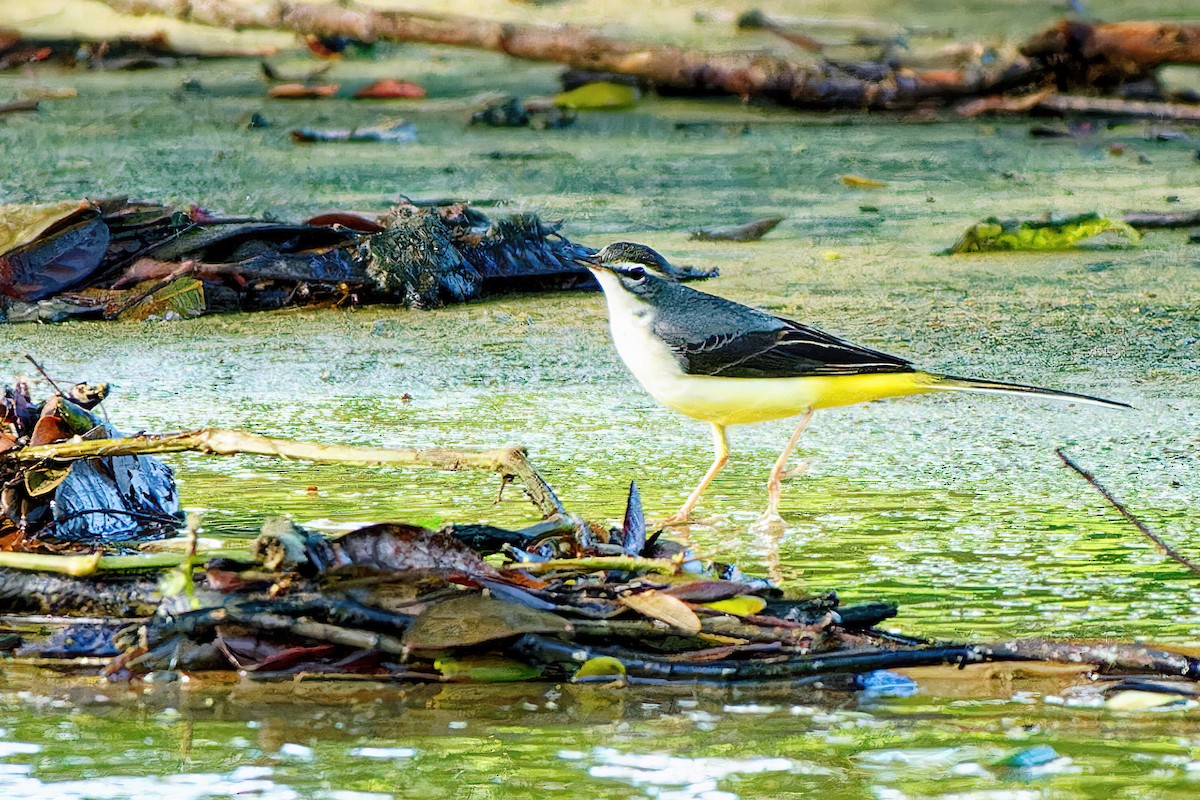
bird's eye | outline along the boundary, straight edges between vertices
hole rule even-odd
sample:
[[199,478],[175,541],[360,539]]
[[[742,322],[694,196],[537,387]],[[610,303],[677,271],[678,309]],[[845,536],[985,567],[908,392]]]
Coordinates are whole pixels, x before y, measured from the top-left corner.
[[629,269],[627,273],[628,277],[635,281],[641,281],[645,279],[647,274],[643,267],[637,266]]

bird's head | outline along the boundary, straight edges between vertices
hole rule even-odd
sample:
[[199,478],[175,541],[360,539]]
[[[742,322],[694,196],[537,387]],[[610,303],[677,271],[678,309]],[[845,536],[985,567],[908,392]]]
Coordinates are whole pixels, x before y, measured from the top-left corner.
[[615,242],[605,247],[592,256],[577,258],[576,262],[592,271],[606,292],[619,288],[633,294],[642,294],[657,280],[672,280],[670,263],[660,254],[645,245],[628,242]]

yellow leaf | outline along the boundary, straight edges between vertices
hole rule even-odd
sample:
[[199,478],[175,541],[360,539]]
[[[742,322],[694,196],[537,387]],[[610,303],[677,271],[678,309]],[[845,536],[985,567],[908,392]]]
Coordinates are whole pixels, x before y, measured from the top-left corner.
[[1164,693],[1133,690],[1119,691],[1108,699],[1105,704],[1107,708],[1115,710],[1132,711],[1151,709],[1180,702],[1184,700],[1182,696]]
[[465,656],[449,656],[435,660],[434,665],[442,674],[445,679],[450,681],[463,680],[491,683],[534,680],[542,675],[542,668],[501,656],[493,655],[469,655]]
[[843,185],[853,188],[880,188],[887,187],[888,183],[855,175],[848,174],[840,176],[839,180]]
[[596,656],[585,661],[571,679],[576,681],[582,678],[600,676],[622,676],[626,674],[626,667],[618,658],[607,656]]
[[693,610],[683,601],[655,590],[649,590],[640,593],[624,595],[619,598],[621,603],[643,615],[663,622],[683,632],[694,635],[700,632],[701,622]]
[[749,595],[739,595],[735,597],[703,604],[705,607],[721,612],[740,616],[755,615],[762,611],[766,605],[766,601],[761,597]]
[[78,211],[90,207],[75,200],[69,200],[54,203],[40,204],[18,204],[0,205],[0,253],[4,253],[38,238],[44,231],[70,217]]
[[608,82],[596,82],[587,84],[557,95],[554,100],[556,106],[581,110],[618,110],[633,107],[637,100],[634,88],[630,86]]

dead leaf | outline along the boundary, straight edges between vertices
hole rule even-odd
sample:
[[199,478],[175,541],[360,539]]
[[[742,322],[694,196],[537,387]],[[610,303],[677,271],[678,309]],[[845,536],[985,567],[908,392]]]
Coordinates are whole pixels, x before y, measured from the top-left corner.
[[270,88],[267,93],[268,97],[278,99],[315,99],[326,98],[334,96],[339,88],[339,84],[327,84],[312,86],[296,83],[289,83],[275,86]]
[[352,95],[356,99],[417,99],[426,97],[426,91],[416,83],[391,79],[381,79],[359,89]]
[[771,216],[758,219],[742,224],[719,226],[707,226],[692,231],[689,238],[702,241],[731,241],[744,242],[755,241],[761,238],[776,227],[785,218],[781,216]]
[[693,635],[701,631],[701,621],[692,609],[682,600],[655,590],[649,590],[643,592],[624,595],[618,598],[623,605],[643,615],[663,622],[678,630]]
[[71,437],[74,433],[61,417],[54,415],[47,415],[39,418],[30,437],[29,446],[39,446],[59,442]]
[[751,592],[753,588],[748,584],[739,582],[722,580],[692,580],[685,583],[675,585],[661,591],[682,600],[699,603],[705,603],[722,600]]
[[173,315],[178,318],[187,318],[199,316],[204,313],[205,307],[203,283],[195,278],[183,276],[177,279],[153,293],[136,305],[120,313],[118,319],[122,321],[138,321],[156,317],[167,319]]
[[334,227],[339,226],[353,230],[368,233],[378,233],[387,229],[376,221],[361,215],[348,212],[330,212],[312,217],[304,221],[305,225]]
[[1048,88],[1040,91],[1017,97],[1010,97],[999,95],[978,98],[959,105],[955,109],[960,116],[971,117],[987,112],[1026,113],[1032,109],[1054,92],[1054,88]]
[[[82,282],[99,267],[106,254],[110,238],[110,229],[96,210],[89,208],[73,211],[64,218],[56,220],[38,234],[34,240],[0,254],[0,293],[30,302],[47,298]],[[8,231],[12,236],[24,236],[32,227],[25,227]]]
[[887,183],[864,177],[850,174],[840,176],[839,180],[844,185],[851,188],[879,188],[888,187]]
[[471,592],[428,606],[405,631],[402,640],[407,648],[419,650],[434,650],[464,647],[530,633],[558,634],[571,632],[573,628],[570,622],[556,614],[501,600],[478,593]]
[[67,200],[53,203],[39,204],[16,204],[0,205],[0,254],[10,250],[36,240],[44,232],[88,206],[75,200]]
[[338,559],[335,567],[354,567],[386,573],[418,571],[441,575],[461,575],[469,577],[483,577],[502,582],[515,582],[482,559],[476,552],[448,534],[429,530],[418,526],[395,523],[384,523],[357,529],[335,540],[332,544]]

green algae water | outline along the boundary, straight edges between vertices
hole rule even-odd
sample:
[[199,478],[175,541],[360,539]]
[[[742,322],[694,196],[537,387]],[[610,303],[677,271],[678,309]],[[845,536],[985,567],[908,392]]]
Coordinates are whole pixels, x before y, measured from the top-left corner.
[[[845,600],[896,599],[902,612],[888,627],[910,635],[985,641],[1009,636],[1108,637],[1194,647],[1200,640],[1200,581],[1163,557],[1058,464],[1052,449],[1064,446],[1172,543],[1194,556],[1200,494],[1200,250],[1181,232],[1150,232],[1139,246],[1106,237],[1071,252],[935,256],[980,218],[1200,208],[1199,129],[1137,121],[1066,139],[1031,139],[1028,120],[914,123],[880,116],[800,114],[730,102],[647,99],[631,112],[584,116],[566,131],[492,130],[465,126],[477,92],[553,93],[556,68],[412,45],[335,67],[338,81],[387,75],[422,81],[430,99],[379,104],[267,101],[253,61],[222,61],[138,74],[32,71],[0,76],[0,94],[73,86],[80,96],[0,123],[0,203],[125,194],[287,219],[338,207],[380,211],[399,195],[477,199],[491,215],[527,210],[565,221],[564,234],[597,247],[618,238],[645,242],[677,262],[719,267],[722,276],[700,287],[913,359],[928,369],[1049,386],[1131,402],[1130,412],[983,396],[927,396],[820,413],[799,446],[810,472],[784,486],[784,530],[768,539],[750,530],[765,501],[765,478],[790,423],[732,429],[733,461],[707,492],[689,539],[695,549],[808,591],[836,590]],[[10,798],[469,798],[974,798],[1192,798],[1200,788],[1200,720],[1195,702],[1147,712],[1115,712],[1058,678],[995,672],[928,680],[914,697],[772,687],[607,690],[545,684],[408,686],[349,680],[260,683],[232,675],[125,686],[0,665],[0,783]],[[485,448],[520,442],[572,510],[602,521],[619,519],[629,481],[637,480],[651,518],[677,508],[710,461],[707,428],[659,407],[634,384],[608,343],[603,303],[596,293],[501,297],[432,313],[388,308],[265,313],[174,322],[0,327],[0,375],[26,374],[31,353],[58,379],[112,382],[108,413],[124,431],[232,427],[299,439],[392,446]],[[344,467],[171,455],[187,507],[202,512],[207,536],[252,537],[263,515],[288,513],[301,522],[533,522],[533,507],[490,475]],[[367,124],[402,116],[417,124],[417,145],[292,145],[290,127]],[[931,23],[1026,34],[1052,21],[1020,8],[935,8]],[[761,243],[692,243],[689,229],[777,213],[788,218]],[[860,174],[889,184],[876,190],[843,187],[839,175]],[[659,19],[688,17],[670,4],[651,4]],[[273,123],[260,131],[241,127],[254,111]]]

